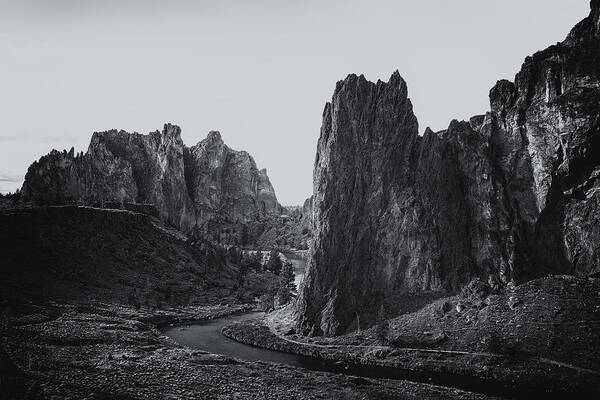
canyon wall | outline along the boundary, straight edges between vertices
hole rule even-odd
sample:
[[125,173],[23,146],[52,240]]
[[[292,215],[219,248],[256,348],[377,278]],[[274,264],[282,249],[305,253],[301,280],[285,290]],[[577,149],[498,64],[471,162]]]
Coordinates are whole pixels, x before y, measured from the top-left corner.
[[405,82],[396,71],[387,82],[370,83],[362,76],[350,75],[336,85],[332,101],[325,106],[314,172],[313,222],[314,238],[304,289],[297,302],[297,328],[301,333],[335,335],[356,327],[357,316],[369,321],[380,305],[395,295],[434,291],[455,292],[476,276],[497,287],[549,274],[589,275],[600,271],[600,0],[593,0],[591,14],[571,31],[566,40],[526,59],[514,82],[500,81],[490,91],[491,110],[466,122],[452,121],[448,129],[436,133],[428,129],[420,136]]
[[216,216],[222,219],[235,222],[245,222],[280,214],[281,208],[265,170],[259,171],[253,158],[246,152],[233,150],[226,146],[218,132],[210,132],[206,139],[189,148],[183,145],[179,126],[166,124],[163,130],[144,135],[115,130],[94,133],[86,154],[62,151],[53,151],[29,167],[22,190],[24,199],[39,204],[61,204],[78,201],[86,204],[101,201],[153,203],[164,220],[185,231],[202,225]]

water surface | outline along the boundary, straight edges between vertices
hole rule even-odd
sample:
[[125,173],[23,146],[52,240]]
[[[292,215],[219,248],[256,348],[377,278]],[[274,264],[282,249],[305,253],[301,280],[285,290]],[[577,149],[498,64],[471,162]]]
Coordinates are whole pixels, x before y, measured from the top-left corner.
[[312,369],[320,369],[322,363],[318,360],[313,358],[263,349],[251,346],[237,342],[222,335],[221,329],[228,324],[261,317],[264,314],[260,312],[255,312],[241,315],[237,315],[175,327],[171,327],[165,330],[164,334],[179,343],[188,347],[214,353],[238,358],[249,361],[259,361],[274,362]]

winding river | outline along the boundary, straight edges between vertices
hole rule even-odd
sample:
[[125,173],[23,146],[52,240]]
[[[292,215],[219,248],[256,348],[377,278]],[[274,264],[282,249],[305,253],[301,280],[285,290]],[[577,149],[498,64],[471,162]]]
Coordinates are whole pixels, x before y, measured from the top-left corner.
[[[164,334],[179,343],[188,347],[251,361],[261,361],[282,363],[294,366],[312,369],[322,369],[325,364],[313,358],[263,349],[243,344],[227,338],[221,334],[221,329],[225,326],[233,323],[256,318],[264,314],[259,312],[240,315],[234,315],[214,320],[204,321],[182,326],[172,327],[165,330]],[[296,288],[298,288],[303,280],[306,262],[304,257],[297,253],[286,253],[285,255],[292,263],[294,267]]]
[[532,390],[526,387],[517,387],[508,383],[495,382],[471,376],[462,376],[451,373],[429,372],[421,372],[378,366],[368,366],[318,359],[312,357],[274,351],[243,344],[223,336],[221,330],[225,325],[258,317],[264,314],[259,312],[235,315],[208,321],[198,322],[187,325],[166,328],[163,333],[180,344],[192,348],[249,361],[261,361],[279,363],[311,370],[345,374],[354,376],[356,380],[368,384],[363,378],[380,378],[411,381],[429,384],[434,384],[492,395],[507,396],[513,398],[532,398],[539,390]]
[[[359,377],[397,379],[407,380],[415,382],[430,383],[473,391],[481,393],[519,398],[524,398],[538,392],[526,386],[518,387],[510,383],[493,381],[472,376],[464,376],[446,372],[420,372],[387,367],[358,365],[274,351],[239,343],[222,335],[221,331],[223,327],[229,324],[259,317],[263,315],[260,311],[239,315],[234,315],[213,320],[197,322],[179,326],[170,327],[164,330],[163,334],[171,338],[180,344],[192,348],[249,361],[255,361],[274,362],[307,369],[347,374]],[[301,283],[304,273],[305,261],[298,255],[291,257],[287,255],[294,265],[297,286]]]
[[221,330],[223,327],[229,324],[259,317],[264,314],[260,312],[254,312],[241,315],[235,315],[208,321],[199,322],[188,325],[176,327],[171,327],[164,331],[164,334],[179,343],[188,347],[214,353],[233,357],[249,361],[260,361],[273,362],[311,369],[323,369],[326,364],[314,358],[285,353],[254,347],[237,342],[222,335]]

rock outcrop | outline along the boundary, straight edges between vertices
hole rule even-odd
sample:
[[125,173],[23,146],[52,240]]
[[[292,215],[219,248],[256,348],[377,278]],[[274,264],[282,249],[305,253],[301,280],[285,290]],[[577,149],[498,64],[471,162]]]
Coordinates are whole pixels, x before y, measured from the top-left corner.
[[448,129],[437,133],[427,129],[422,138],[418,134],[418,126],[404,81],[396,71],[388,82],[370,83],[362,76],[351,75],[337,84],[331,103],[325,107],[314,172],[314,239],[304,290],[297,303],[298,330],[307,334],[339,335],[356,324],[357,319],[368,322],[376,309],[393,295],[429,291],[455,292],[476,276],[496,287],[553,273],[585,275],[600,271],[600,25],[600,1],[593,0],[591,14],[574,28],[565,41],[527,58],[514,82],[500,81],[490,92],[491,111],[466,122],[452,121]]
[[300,225],[303,230],[310,232],[312,232],[313,212],[313,197],[311,196],[305,200],[302,207],[300,211],[301,212],[300,217]]
[[254,246],[265,249],[273,248],[280,249],[284,249],[307,250],[312,240],[312,197],[305,200],[302,206],[289,206],[284,208],[284,213],[277,218],[261,221],[257,224],[250,224],[249,227],[253,238]]
[[185,231],[202,225],[217,215],[224,220],[244,222],[280,214],[281,209],[272,186],[264,170],[259,171],[253,158],[246,152],[233,150],[226,146],[218,132],[210,132],[207,138],[191,148],[184,146],[178,126],[166,124],[162,132],[158,131],[145,135],[114,130],[94,133],[87,152],[75,155],[73,150],[60,152],[54,150],[29,167],[22,190],[24,199],[40,204],[60,204],[77,201],[87,204],[92,202],[107,201],[153,203],[164,220]]

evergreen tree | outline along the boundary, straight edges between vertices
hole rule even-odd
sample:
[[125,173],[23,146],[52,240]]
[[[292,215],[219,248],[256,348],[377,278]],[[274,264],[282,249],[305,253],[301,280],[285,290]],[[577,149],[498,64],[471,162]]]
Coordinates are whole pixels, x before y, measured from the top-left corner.
[[244,285],[245,280],[249,272],[249,270],[251,266],[251,264],[246,261],[242,261],[239,265],[240,267],[238,273],[237,279],[238,287],[243,287]]
[[253,254],[249,252],[248,253],[244,253],[242,258],[241,263],[245,264],[249,271],[250,269],[254,270],[258,272],[262,271],[261,270],[261,264],[258,257],[259,257],[258,253]]
[[278,305],[283,305],[289,303],[296,294],[296,287],[294,281],[295,276],[294,273],[292,263],[288,261],[283,265],[282,270],[280,274],[279,285],[280,285],[277,294]]
[[263,254],[261,250],[258,250],[255,254],[255,259],[256,269],[257,271],[261,271],[263,268],[262,262],[263,260]]
[[273,249],[270,253],[268,262],[267,263],[266,268],[267,270],[272,272],[276,275],[280,275],[283,264],[279,255],[279,252]]
[[249,244],[249,235],[247,225],[243,224],[242,227],[240,235],[240,244],[241,246],[245,246]]
[[277,292],[277,286],[275,282],[272,282],[267,288],[264,294],[260,298],[260,304],[259,306],[261,310],[268,313],[274,310],[275,303],[275,299]]
[[376,335],[380,342],[385,343],[388,329],[388,322],[386,318],[387,317],[384,305],[381,303],[377,316],[377,320]]

